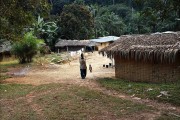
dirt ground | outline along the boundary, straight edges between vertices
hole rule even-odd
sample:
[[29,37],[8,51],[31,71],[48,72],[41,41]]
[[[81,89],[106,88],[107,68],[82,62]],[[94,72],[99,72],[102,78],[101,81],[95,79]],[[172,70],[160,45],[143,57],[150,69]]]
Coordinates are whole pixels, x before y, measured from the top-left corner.
[[14,77],[6,80],[6,82],[14,83],[31,84],[36,85],[52,83],[65,83],[74,84],[78,83],[79,84],[84,83],[84,81],[92,81],[92,80],[97,78],[98,77],[114,77],[115,73],[115,72],[114,68],[111,67],[107,68],[103,67],[103,64],[108,65],[110,64],[108,63],[112,63],[111,59],[104,57],[103,56],[98,54],[98,52],[93,52],[95,53],[90,53],[86,54],[86,59],[87,67],[91,64],[93,70],[91,74],[88,69],[87,71],[87,75],[85,80],[82,80],[80,76],[79,59],[76,59],[68,63],[60,65],[56,64],[45,65],[43,66],[39,66],[39,68],[35,67],[32,67],[28,69],[27,75],[26,75],[22,77]]
[[108,90],[99,86],[95,80],[96,78],[105,77],[114,77],[115,75],[115,69],[111,67],[107,68],[103,67],[104,63],[106,65],[113,62],[108,58],[104,57],[96,52],[93,53],[89,53],[86,57],[87,67],[90,63],[91,64],[94,72],[90,73],[88,69],[87,71],[87,75],[86,79],[81,79],[80,74],[79,63],[79,59],[74,60],[69,63],[61,65],[53,64],[41,66],[37,68],[38,67],[31,67],[27,73],[28,74],[23,77],[15,77],[7,79],[6,80],[7,83],[12,83],[29,84],[38,85],[52,83],[58,83],[75,84],[80,86],[84,86],[94,90],[97,90],[109,95],[117,97],[123,99],[132,101],[138,103],[146,104],[148,106],[154,107],[154,108],[159,110],[159,112],[155,112],[154,114],[150,113],[144,113],[134,116],[133,116],[132,120],[136,119],[143,118],[142,120],[152,120],[156,117],[161,115],[163,111],[168,111],[173,112],[180,113],[180,107],[170,105],[170,104],[159,103],[155,101],[147,99],[142,99],[135,97],[130,96],[123,94],[117,93],[116,91]]

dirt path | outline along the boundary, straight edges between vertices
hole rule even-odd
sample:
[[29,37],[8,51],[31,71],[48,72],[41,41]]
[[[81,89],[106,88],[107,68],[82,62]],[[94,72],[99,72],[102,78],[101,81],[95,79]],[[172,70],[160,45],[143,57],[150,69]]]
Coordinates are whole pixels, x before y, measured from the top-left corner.
[[[54,83],[58,83],[75,84],[80,86],[84,86],[94,90],[97,90],[102,92],[105,94],[117,97],[123,99],[132,101],[136,103],[147,104],[145,105],[150,106],[160,111],[153,114],[151,113],[142,114],[141,117],[149,118],[149,120],[150,120],[158,116],[160,116],[161,113],[165,111],[171,113],[179,113],[180,115],[180,107],[173,106],[169,104],[158,103],[158,102],[152,100],[142,99],[136,97],[130,96],[123,94],[115,92],[117,91],[108,90],[99,86],[95,80],[96,78],[101,77],[114,77],[115,73],[115,72],[114,68],[105,68],[104,69],[103,64],[108,64],[112,62],[111,60],[98,54],[97,52],[93,53],[90,53],[90,54],[86,56],[87,65],[91,64],[93,68],[93,72],[91,74],[88,70],[87,75],[87,76],[85,80],[80,79],[79,60],[77,59],[75,60],[70,62],[70,64],[58,65],[52,64],[47,66],[43,66],[38,68],[31,68],[27,75],[24,77],[17,77],[11,78],[6,80],[6,82],[14,83],[29,84],[38,85],[43,84]],[[27,96],[29,101],[30,104],[31,102],[31,96]],[[35,106],[32,106],[34,109],[39,107]],[[38,114],[42,114],[39,110],[39,109],[36,110],[40,113]],[[135,116],[132,117],[138,118],[139,115]]]
[[[42,84],[53,83],[65,83],[74,84],[78,83],[79,84],[83,84],[84,82],[80,77],[79,60],[77,59],[75,60],[70,62],[70,64],[66,63],[68,64],[58,65],[54,64],[38,67],[40,68],[30,68],[30,70],[26,76],[24,77],[17,77],[11,78],[6,80],[6,82],[28,84],[38,85]],[[92,80],[98,77],[114,77],[114,68],[105,68],[104,69],[103,64],[108,64],[113,61],[109,59],[100,55],[96,52],[94,53],[90,53],[90,54],[86,56],[86,59],[87,65],[91,64],[93,68],[93,72],[91,74],[88,70],[87,72],[87,76],[85,80],[87,81]]]

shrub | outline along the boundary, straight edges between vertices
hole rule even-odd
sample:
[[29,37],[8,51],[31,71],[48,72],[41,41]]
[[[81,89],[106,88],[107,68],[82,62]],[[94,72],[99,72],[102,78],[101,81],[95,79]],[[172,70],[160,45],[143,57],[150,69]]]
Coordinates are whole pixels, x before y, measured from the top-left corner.
[[37,45],[43,42],[43,41],[38,39],[34,36],[33,35],[30,31],[29,33],[27,33],[25,34],[23,39],[20,41],[14,43],[12,47],[12,51],[19,60],[20,63],[27,63],[32,62],[32,59],[36,54],[39,49],[39,45]]
[[50,46],[42,45],[39,50],[41,55],[50,54],[51,52],[50,48],[48,47]]

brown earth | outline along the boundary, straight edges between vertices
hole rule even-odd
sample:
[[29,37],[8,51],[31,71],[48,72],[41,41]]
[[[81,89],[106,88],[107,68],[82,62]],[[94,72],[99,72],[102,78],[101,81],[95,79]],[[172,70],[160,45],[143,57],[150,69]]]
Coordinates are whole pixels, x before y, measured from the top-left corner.
[[[90,53],[86,55],[86,59],[87,65],[91,64],[93,69],[93,71],[91,74],[88,69],[87,74],[87,76],[85,80],[80,78],[79,61],[77,58],[69,63],[61,65],[53,64],[36,67],[31,67],[28,72],[24,77],[15,77],[7,79],[6,80],[5,82],[10,83],[30,84],[34,85],[38,85],[52,83],[58,83],[73,84],[87,87],[91,89],[100,91],[108,95],[117,97],[122,99],[129,100],[136,103],[147,104],[145,105],[150,106],[158,110],[158,112],[150,113],[144,113],[136,115],[129,116],[129,118],[121,118],[124,120],[124,119],[129,120],[152,120],[159,116],[165,111],[171,113],[176,113],[180,114],[180,107],[175,106],[168,104],[163,103],[159,103],[156,101],[151,100],[147,99],[141,99],[134,96],[129,96],[124,94],[118,93],[117,92],[112,90],[108,90],[100,86],[96,81],[97,78],[106,77],[114,77],[115,73],[115,69],[111,67],[107,68],[103,67],[103,64],[108,64],[112,62],[111,60],[98,54],[97,52],[93,52],[95,53]],[[33,107],[35,110],[39,108],[38,107],[37,108],[35,104]],[[31,99],[28,99],[29,103],[31,103]],[[38,114],[38,109],[37,112]]]
[[29,84],[38,85],[42,84],[55,83],[60,83],[79,84],[83,84],[89,82],[98,77],[114,77],[114,68],[110,67],[111,68],[107,68],[103,67],[103,64],[107,64],[107,65],[112,62],[111,60],[98,54],[99,53],[96,52],[92,53],[88,53],[90,54],[86,55],[86,58],[87,68],[91,63],[93,71],[91,74],[88,69],[87,71],[87,75],[85,80],[82,80],[80,76],[79,61],[79,59],[76,59],[68,63],[60,65],[56,64],[52,64],[36,67],[32,67],[24,77],[15,77],[7,79],[6,78],[6,82],[16,83]]

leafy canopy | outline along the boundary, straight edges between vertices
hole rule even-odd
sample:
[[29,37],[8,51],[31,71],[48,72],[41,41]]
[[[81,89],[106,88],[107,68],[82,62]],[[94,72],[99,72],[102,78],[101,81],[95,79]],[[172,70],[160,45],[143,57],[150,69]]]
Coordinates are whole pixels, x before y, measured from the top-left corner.
[[39,38],[44,39],[46,44],[51,47],[51,49],[53,48],[56,41],[56,40],[58,29],[56,21],[50,22],[52,21],[44,21],[44,19],[39,16],[38,15],[38,20],[33,24],[33,28],[31,28],[31,32],[32,30],[34,34]]
[[1,0],[0,7],[0,14],[1,18],[0,19],[0,39],[14,40],[18,40],[22,37],[22,33],[27,26],[31,25],[34,20],[35,16],[39,15],[37,14],[41,14],[44,16],[48,15],[50,6],[47,1],[48,0]]
[[61,14],[60,17],[59,25],[61,29],[61,35],[66,37],[66,39],[87,39],[91,37],[93,33],[93,20],[92,16],[90,12],[86,6],[74,4],[69,4],[71,5],[65,5]]

